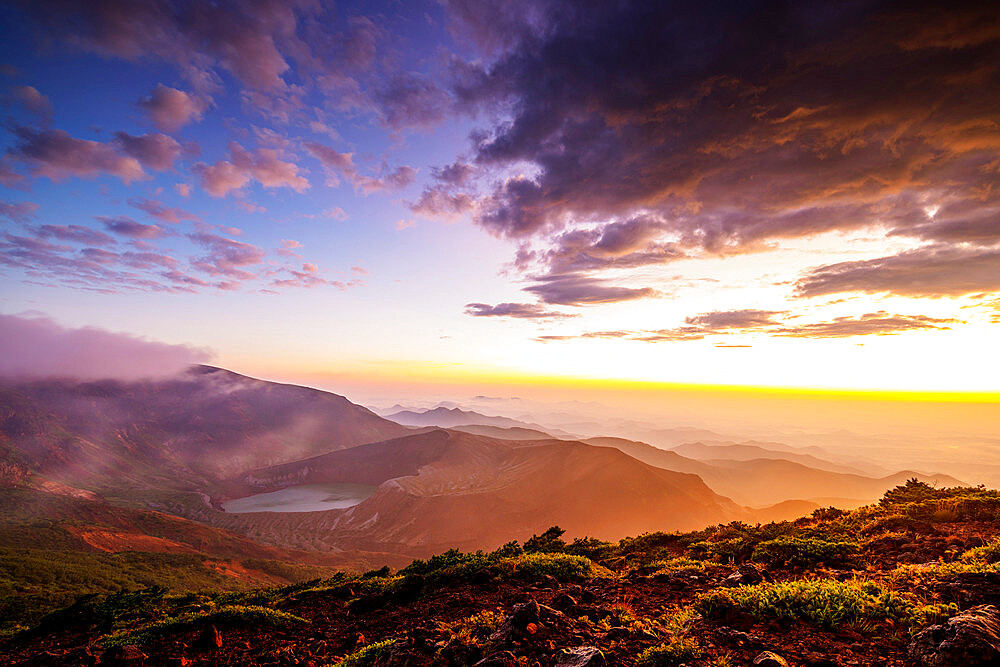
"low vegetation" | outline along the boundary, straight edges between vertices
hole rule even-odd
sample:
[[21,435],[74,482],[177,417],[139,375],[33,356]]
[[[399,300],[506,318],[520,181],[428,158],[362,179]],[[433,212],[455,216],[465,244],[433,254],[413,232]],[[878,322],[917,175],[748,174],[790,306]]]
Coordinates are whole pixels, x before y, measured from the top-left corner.
[[[433,662],[477,661],[494,652],[537,646],[553,652],[587,638],[609,652],[629,650],[624,663],[646,666],[745,664],[749,635],[732,629],[814,627],[816,632],[849,630],[864,636],[866,642],[899,653],[910,635],[969,606],[966,590],[1000,577],[1000,505],[996,492],[978,488],[936,489],[913,480],[888,492],[879,503],[850,512],[826,507],[798,520],[759,525],[736,522],[687,533],[649,533],[611,543],[589,537],[567,541],[557,525],[521,543],[512,541],[491,552],[450,550],[394,571],[387,567],[362,573],[340,572],[281,587],[222,590],[223,575],[206,566],[207,556],[192,554],[97,554],[48,549],[0,549],[0,606],[17,624],[8,628],[35,627],[23,637],[43,636],[65,626],[89,627],[92,646],[162,646],[177,634],[189,642],[207,627],[268,637],[259,628],[280,627],[282,637],[305,636],[316,605],[356,628],[333,646],[308,647],[327,656],[316,664],[355,666],[383,664],[386,654],[420,650]],[[508,621],[516,603],[537,598],[543,606],[537,619],[514,626]],[[289,578],[308,573],[280,563],[245,560],[244,567]],[[399,618],[392,610],[416,607],[435,610],[436,618]],[[57,528],[41,532],[49,546],[58,547],[63,537]],[[738,658],[733,658],[717,628],[728,628]],[[308,660],[310,653],[291,655],[301,647],[281,647],[288,660]],[[372,628],[366,622],[392,616],[393,623]],[[487,604],[476,596],[504,590]],[[662,600],[653,606],[647,598],[651,592]],[[65,607],[79,591],[88,593]],[[44,615],[55,604],[64,608]]]
[[715,590],[699,595],[694,607],[707,617],[725,618],[735,611],[745,613],[755,618],[800,619],[827,629],[849,626],[860,629],[886,627],[891,630],[901,628],[911,631],[921,628],[930,620],[944,618],[957,611],[957,607],[950,605],[923,604],[912,595],[892,590],[877,582],[860,580],[842,581],[827,579],[782,581],[778,583],[766,582],[755,585]]

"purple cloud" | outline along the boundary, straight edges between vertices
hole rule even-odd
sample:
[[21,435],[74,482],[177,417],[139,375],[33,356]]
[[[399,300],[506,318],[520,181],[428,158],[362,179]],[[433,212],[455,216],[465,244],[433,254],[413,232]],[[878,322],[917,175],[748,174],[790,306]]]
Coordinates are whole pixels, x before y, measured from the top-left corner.
[[115,245],[117,241],[112,237],[102,232],[86,227],[78,225],[42,225],[38,231],[40,238],[55,238],[62,241],[73,242],[93,246]]
[[539,304],[517,303],[501,303],[494,305],[479,303],[468,303],[465,308],[465,313],[475,317],[506,317],[522,319],[562,319],[575,317],[578,315],[547,309]]
[[81,379],[112,378],[126,380],[171,376],[183,371],[192,364],[208,362],[214,355],[208,349],[152,341],[135,335],[112,332],[94,327],[72,328],[64,327],[45,317],[30,317],[0,314],[0,376],[21,378],[66,377]]
[[143,211],[152,217],[165,223],[176,224],[183,220],[194,221],[200,221],[199,217],[182,209],[168,206],[162,202],[145,198],[140,198],[136,199],[130,199],[126,202],[131,206]]
[[15,222],[25,222],[33,218],[35,214],[40,208],[38,204],[31,202],[8,202],[0,200],[0,216]]
[[406,187],[414,182],[417,172],[415,168],[405,165],[385,173],[379,177],[374,177],[361,174],[354,163],[352,153],[342,153],[330,147],[308,141],[305,145],[308,152],[322,163],[328,175],[328,185],[335,186],[339,183],[339,177],[343,178],[352,184],[356,190],[366,195],[383,190],[398,190]]
[[156,127],[164,132],[176,132],[185,125],[200,120],[207,105],[203,100],[184,91],[172,88],[159,84],[149,96],[139,101],[138,105],[145,110]]
[[544,302],[549,304],[573,306],[604,304],[658,296],[659,294],[655,289],[647,287],[637,288],[614,285],[591,277],[574,275],[561,275],[554,278],[545,278],[540,282],[523,289],[536,295]]
[[7,152],[11,157],[26,162],[35,176],[43,176],[57,182],[73,176],[87,178],[92,178],[106,173],[117,177],[127,184],[147,177],[137,157],[121,154],[116,145],[74,138],[63,130],[38,130],[20,126],[13,131],[19,142]]
[[287,187],[301,193],[310,187],[308,181],[299,174],[299,168],[296,164],[279,159],[281,151],[274,149],[261,149],[251,152],[234,142],[229,145],[230,161],[219,161],[212,165],[201,164],[196,165],[195,172],[200,176],[202,187],[214,197],[223,197],[233,191],[240,190],[253,180],[268,188]]
[[180,156],[182,152],[182,148],[178,142],[169,136],[157,133],[134,136],[124,132],[116,132],[115,136],[117,142],[121,147],[122,152],[136,159],[144,166],[156,171],[163,171],[171,168],[173,164]]
[[156,225],[151,225],[143,224],[125,216],[110,217],[104,216],[96,216],[95,218],[104,225],[106,229],[116,234],[134,239],[154,239],[163,237],[165,233],[164,229]]
[[852,261],[820,266],[809,271],[795,283],[797,296],[808,297],[846,292],[887,293],[911,297],[932,297],[955,296],[1000,291],[1000,249],[934,245],[871,260]]

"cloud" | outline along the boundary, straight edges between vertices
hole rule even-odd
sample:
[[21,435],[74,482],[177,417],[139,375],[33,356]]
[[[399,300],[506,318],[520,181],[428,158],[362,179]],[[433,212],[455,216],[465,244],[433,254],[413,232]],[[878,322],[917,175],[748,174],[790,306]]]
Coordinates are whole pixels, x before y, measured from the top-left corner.
[[[656,234],[644,238],[653,251],[634,249],[633,268],[682,256],[696,258],[765,251],[792,239],[856,230],[912,236],[935,244],[992,246],[1000,242],[996,221],[1000,205],[997,116],[1000,105],[1000,35],[995,14],[972,2],[948,7],[876,2],[835,5],[808,0],[791,4],[748,3],[736,9],[715,4],[622,2],[595,6],[567,2],[511,3],[500,10],[482,2],[446,2],[451,29],[480,50],[476,58],[452,63],[458,104],[481,120],[472,138],[470,159],[479,185],[470,190],[431,185],[412,207],[424,215],[470,215],[489,233],[528,248],[535,264],[522,269],[534,274],[559,273],[561,264],[594,274],[623,267],[617,252],[595,259],[593,239],[632,219],[657,220]],[[949,279],[942,272],[942,288],[929,291],[949,292]]]
[[541,282],[525,287],[524,290],[536,295],[544,302],[550,304],[573,306],[604,304],[658,296],[659,292],[649,287],[637,288],[614,285],[591,277],[575,275],[561,275],[554,278],[543,278]]
[[251,152],[234,142],[229,145],[230,161],[219,161],[211,165],[203,164],[196,165],[195,172],[200,176],[202,187],[214,197],[223,197],[233,191],[242,189],[254,179],[266,188],[287,187],[300,193],[309,188],[309,183],[299,172],[299,168],[296,164],[281,160],[281,151],[274,149],[259,149]]
[[112,237],[102,232],[86,227],[78,225],[43,225],[37,230],[40,238],[55,238],[61,241],[80,243],[90,246],[101,246],[114,245],[118,242]]
[[186,92],[159,84],[149,96],[139,101],[137,105],[145,110],[156,127],[164,132],[176,132],[185,125],[200,120],[207,105],[203,100]]
[[299,19],[318,14],[318,3],[302,0],[260,0],[251,4],[239,3],[187,3],[164,0],[107,0],[96,5],[84,7],[67,0],[34,0],[22,5],[51,36],[58,36],[75,45],[102,55],[134,60],[144,56],[151,56],[176,64],[195,82],[211,79],[209,75],[214,68],[226,69],[248,86],[260,89],[275,89],[284,86],[283,76],[291,67],[281,51],[301,54],[305,60],[311,52],[297,33]]
[[38,204],[31,202],[8,202],[0,200],[0,216],[15,222],[25,222],[33,218],[35,214],[40,208]]
[[775,316],[783,314],[779,311],[768,311],[748,309],[749,310],[715,311],[685,318],[685,323],[707,330],[744,329],[771,326],[774,322]]
[[104,225],[106,229],[116,234],[134,239],[154,239],[163,237],[165,234],[165,230],[157,225],[149,225],[140,223],[126,216],[109,217],[105,216],[96,216],[95,218]]
[[506,317],[522,319],[560,319],[576,317],[576,315],[547,309],[539,304],[517,303],[501,303],[494,305],[479,303],[468,303],[465,308],[465,314],[477,317]]
[[414,127],[419,128],[430,128],[440,123],[449,111],[453,101],[449,94],[428,77],[414,72],[398,72],[381,85],[374,95],[374,101],[378,106],[384,123],[395,130]]
[[874,335],[894,335],[904,331],[950,329],[949,324],[961,323],[959,320],[934,318],[918,315],[892,315],[884,311],[853,317],[838,317],[830,321],[783,327],[770,331],[769,335],[783,337],[812,338],[835,338]]
[[795,283],[797,296],[810,297],[846,292],[887,293],[909,297],[950,297],[987,292],[1000,292],[1000,249],[933,245],[870,260],[851,261],[819,266],[809,271]]
[[60,181],[72,176],[90,178],[106,173],[117,177],[127,184],[147,177],[140,162],[135,156],[121,154],[119,145],[78,139],[61,130],[37,130],[25,127],[14,128],[18,143],[7,153],[14,158],[26,162],[35,176],[43,176],[55,181]]
[[35,88],[31,86],[18,86],[13,89],[12,96],[15,99],[28,110],[38,116],[43,123],[50,123],[54,112],[52,105],[48,97],[41,93]]
[[134,136],[124,132],[116,132],[115,137],[121,148],[122,152],[138,160],[142,165],[155,171],[163,171],[171,168],[173,164],[181,154],[182,149],[179,143],[171,137],[156,133]]
[[170,207],[162,202],[145,198],[139,198],[135,199],[128,199],[127,203],[131,206],[143,211],[152,217],[165,223],[176,224],[183,220],[194,221],[201,220],[198,216],[176,207]]
[[183,371],[192,364],[210,361],[214,354],[207,349],[157,342],[129,334],[113,332],[93,327],[67,328],[46,317],[31,317],[0,314],[0,376],[20,378],[65,377],[87,380],[109,378],[124,380],[171,376]]
[[230,239],[203,231],[187,235],[191,240],[207,250],[207,254],[193,260],[192,265],[210,275],[224,277],[239,281],[252,280],[258,276],[248,268],[262,264],[265,258],[265,251],[251,244]]
[[324,145],[308,141],[305,145],[308,152],[321,162],[328,175],[327,185],[338,186],[340,176],[352,184],[355,190],[367,195],[377,191],[402,189],[413,183],[416,177],[417,170],[410,166],[404,165],[390,171],[383,165],[383,175],[379,177],[373,177],[361,174],[354,162],[352,153],[343,153]]
[[[962,323],[955,319],[936,318],[920,315],[901,315],[880,311],[857,316],[845,316],[826,321],[806,323],[795,322],[798,318],[784,311],[733,310],[711,312],[685,318],[685,325],[676,327],[656,330],[587,332],[579,334],[538,336],[536,340],[547,342],[597,338],[626,340],[651,343],[697,341],[714,336],[759,334],[774,337],[787,337],[820,339],[894,335],[908,331],[943,330],[951,329],[948,325]],[[749,347],[746,345],[716,345],[716,347]]]

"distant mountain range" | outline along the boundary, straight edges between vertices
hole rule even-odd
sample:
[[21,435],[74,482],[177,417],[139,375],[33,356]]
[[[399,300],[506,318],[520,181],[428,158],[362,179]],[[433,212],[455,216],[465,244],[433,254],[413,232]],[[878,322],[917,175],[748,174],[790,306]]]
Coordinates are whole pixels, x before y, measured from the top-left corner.
[[[597,437],[581,441],[566,432],[515,419],[443,406],[422,412],[399,410],[384,418],[333,393],[253,379],[218,368],[199,366],[174,379],[140,382],[48,380],[23,383],[0,382],[0,486],[13,491],[12,502],[38,506],[32,520],[47,516],[59,522],[81,521],[86,530],[63,526],[81,548],[120,550],[191,550],[208,554],[212,544],[228,544],[226,555],[245,553],[247,558],[290,558],[289,549],[336,554],[338,562],[396,563],[449,548],[496,548],[502,540],[525,539],[557,523],[571,536],[610,539],[657,530],[691,530],[717,523],[793,518],[824,503],[863,504],[912,476],[941,485],[958,485],[954,478],[905,472],[879,476],[824,458],[824,450],[795,448],[776,443],[674,440],[713,433],[699,429],[659,429],[659,443],[672,442],[677,449],[668,450],[637,440]],[[370,485],[375,491],[352,507],[320,511],[231,513],[223,511],[224,501],[293,486],[340,483]],[[154,530],[150,517],[168,516],[189,526],[197,541],[175,539],[184,529]],[[9,534],[22,534],[27,510],[23,507],[3,518]]]
[[559,429],[550,429],[538,424],[525,422],[501,416],[489,416],[477,412],[442,406],[424,411],[403,410],[387,414],[385,418],[404,425],[413,426],[436,426],[446,428],[472,426],[488,426],[507,429],[514,428],[523,428],[545,433],[549,435],[572,435]]

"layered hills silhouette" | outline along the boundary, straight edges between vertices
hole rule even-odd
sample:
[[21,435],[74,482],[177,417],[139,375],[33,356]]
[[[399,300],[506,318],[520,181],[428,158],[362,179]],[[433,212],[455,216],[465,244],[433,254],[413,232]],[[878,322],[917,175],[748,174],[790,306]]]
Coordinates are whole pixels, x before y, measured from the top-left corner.
[[[691,442],[669,450],[636,440],[602,437],[579,440],[547,426],[447,407],[403,416],[398,424],[331,392],[255,379],[214,367],[198,366],[175,378],[134,382],[55,379],[0,383],[0,484],[6,510],[0,514],[0,532],[9,546],[35,555],[51,569],[73,552],[88,571],[119,568],[135,581],[144,581],[150,557],[168,572],[184,572],[183,581],[238,587],[264,582],[291,581],[316,574],[301,566],[363,568],[402,564],[449,548],[493,550],[509,540],[524,540],[554,524],[565,526],[569,538],[617,539],[650,531],[697,530],[710,525],[795,518],[823,505],[857,506],[912,477],[937,485],[958,485],[953,478],[902,471],[888,476],[867,476],[819,456],[824,450],[805,450],[774,443]],[[366,485],[374,490],[351,507],[316,511],[226,512],[225,502],[303,485]],[[448,429],[434,423],[471,420],[491,423],[458,423]],[[262,563],[296,564],[284,571]],[[124,557],[113,565],[93,558]],[[665,429],[673,438],[687,429]]]

